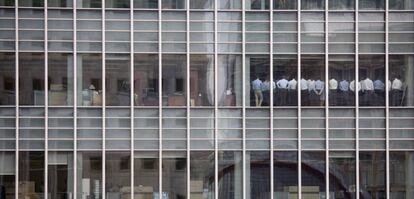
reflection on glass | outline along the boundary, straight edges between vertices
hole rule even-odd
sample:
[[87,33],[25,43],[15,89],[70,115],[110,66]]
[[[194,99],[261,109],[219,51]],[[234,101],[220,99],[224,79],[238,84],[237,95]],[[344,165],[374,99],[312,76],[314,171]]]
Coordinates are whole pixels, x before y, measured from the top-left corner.
[[241,1],[241,0],[221,0],[217,2],[219,7],[219,9],[240,9],[242,8]]
[[18,3],[19,7],[43,7],[44,5],[44,0],[18,0]]
[[186,104],[187,85],[186,60],[186,55],[169,55],[167,54],[162,56],[162,95],[163,93],[162,100],[163,106],[185,106]]
[[246,190],[248,196],[249,194],[251,199],[270,199],[270,153],[265,151],[251,151],[246,153],[246,159]]
[[297,152],[274,152],[273,167],[274,165],[274,184],[275,198],[283,198],[296,199],[298,195],[297,189],[298,183],[298,171]]
[[414,10],[414,3],[412,1],[406,0],[389,0],[389,9],[394,10]]
[[350,55],[329,55],[329,79],[328,83],[329,95],[329,106],[354,106],[355,102],[355,97],[354,93],[350,89],[350,82],[354,81],[355,77],[355,60],[354,56]]
[[162,0],[162,8],[165,9],[185,9],[186,7],[186,0]]
[[360,152],[359,157],[359,169],[360,175],[359,179],[360,187],[359,194],[360,192],[360,198],[386,198],[385,177],[385,152],[375,151],[377,152]]
[[302,152],[302,178],[301,176],[302,182],[302,198],[310,198],[314,197],[319,198],[325,198],[325,174],[326,176],[325,169],[325,152],[312,152]]
[[163,177],[162,183],[162,187],[163,193],[167,194],[168,198],[175,199],[183,199],[187,198],[186,191],[187,180],[186,179],[187,164],[186,161],[186,154],[181,152],[163,152],[162,169],[162,179]]
[[86,198],[101,199],[102,197],[102,152],[78,152],[77,157],[77,194],[78,198]]
[[105,66],[106,73],[106,106],[129,106],[130,104],[130,55],[122,54],[106,54],[106,68]]
[[73,55],[69,54],[61,53],[50,53],[48,57],[49,58],[48,63],[48,104],[51,106],[56,106],[73,105]]
[[147,152],[145,153],[143,152],[135,153],[134,162],[134,198],[156,198],[159,191],[159,181],[158,183],[159,177],[158,173],[159,171],[159,164],[158,157],[157,153]]
[[45,163],[44,156],[44,152],[25,151],[23,152],[19,152],[19,189],[18,198],[44,198],[44,178],[45,170],[44,161]]
[[105,3],[105,7],[108,8],[128,8],[130,7],[129,2],[130,4],[130,0],[106,0]]
[[77,0],[77,7],[80,8],[101,8],[102,6],[102,0]]
[[48,2],[47,6],[50,7],[73,7],[73,3],[72,0],[47,0]]
[[300,81],[301,95],[301,100],[302,106],[324,106],[325,100],[325,62],[324,55],[303,55],[301,61],[301,75],[302,77]]
[[218,55],[217,79],[217,83],[218,83],[217,87],[218,91],[217,90],[218,96],[219,106],[242,106],[242,63],[241,56],[237,55]]
[[0,152],[0,198],[7,199],[12,199],[14,198],[15,190],[15,154],[14,152]]
[[204,151],[196,152],[192,151],[190,155],[190,185],[191,198],[195,198],[212,199],[214,198],[214,152],[210,152]]
[[[384,106],[385,104],[385,57],[382,55],[359,55],[359,76],[358,91],[360,88],[359,95],[359,106]],[[351,81],[351,87],[355,88],[355,81],[353,84]]]
[[72,152],[49,152],[48,157],[48,197],[53,198],[59,199],[68,198],[72,198],[73,194],[73,165],[74,161]]
[[356,192],[355,194],[356,184],[355,186],[356,180],[356,169],[355,154],[352,152],[329,152],[329,179],[330,185],[329,183],[330,194],[334,194],[330,197],[333,198],[352,199],[356,198]]
[[99,54],[78,54],[77,59],[77,88],[78,106],[102,106],[102,56]]
[[242,188],[242,175],[243,171],[242,154],[240,151],[219,151],[218,158],[218,199],[237,199],[242,198],[243,189]]
[[414,197],[414,166],[413,162],[414,158],[414,152],[390,152],[390,199],[408,199]]
[[321,10],[325,9],[325,0],[301,0],[301,8],[304,10]]
[[159,91],[159,82],[158,59],[159,59],[157,54],[135,54],[134,59],[134,106],[159,106],[159,97],[158,99]]
[[213,9],[213,5],[214,1],[212,0],[191,0],[190,3],[190,9]]
[[245,1],[246,5],[246,9],[249,10],[268,10],[269,8],[270,3],[269,0],[247,0]]
[[15,93],[16,95],[15,86],[15,54],[13,53],[0,53],[0,105],[15,105]]
[[213,55],[190,55],[190,100],[190,106],[210,106],[214,105],[214,59]]
[[124,198],[130,196],[131,186],[130,184],[131,180],[130,176],[131,174],[130,152],[106,152],[106,172],[105,170],[106,176],[105,188],[106,190],[106,198],[109,199]]
[[13,0],[0,0],[0,6],[14,6],[15,1]]
[[44,91],[45,87],[45,77],[44,54],[40,53],[20,53],[19,56],[19,101],[20,105],[44,105],[45,101],[45,95]]
[[359,0],[359,9],[364,10],[384,10],[385,8],[385,0]]
[[389,55],[389,79],[388,83],[389,99],[389,106],[414,106],[414,55]]
[[332,10],[354,10],[355,8],[355,0],[329,0],[329,9]]
[[133,1],[134,8],[151,8],[155,9],[158,8],[158,0],[134,0],[134,3]]
[[276,106],[297,106],[297,100],[298,102],[297,93],[297,88],[298,84],[297,75],[297,64],[298,64],[296,55],[290,56],[292,55],[275,55],[273,62],[273,77],[276,83],[275,89],[273,95],[273,104]]
[[281,0],[273,0],[273,5],[274,9],[278,9],[282,10],[289,9],[297,9],[297,1]]
[[275,89],[275,82],[270,80],[270,74],[269,76],[270,68],[270,63],[269,56],[265,55],[246,55],[245,65],[246,69],[245,70],[247,74],[245,75],[246,97],[246,106],[254,106],[258,107],[263,106],[270,106],[270,88]]

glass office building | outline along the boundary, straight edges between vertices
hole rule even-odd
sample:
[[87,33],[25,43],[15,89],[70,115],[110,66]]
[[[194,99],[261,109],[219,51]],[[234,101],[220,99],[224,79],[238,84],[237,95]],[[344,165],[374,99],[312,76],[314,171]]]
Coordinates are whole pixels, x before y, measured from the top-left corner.
[[414,0],[0,0],[0,199],[317,199],[414,199]]

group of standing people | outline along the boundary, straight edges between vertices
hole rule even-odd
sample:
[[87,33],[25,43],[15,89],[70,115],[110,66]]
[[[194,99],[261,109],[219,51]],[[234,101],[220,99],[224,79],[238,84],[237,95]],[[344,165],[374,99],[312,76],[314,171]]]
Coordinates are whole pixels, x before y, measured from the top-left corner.
[[258,77],[252,81],[251,90],[251,96],[254,96],[251,101],[251,105],[259,107],[262,106],[269,106],[271,102],[270,95],[270,90],[273,89],[273,106],[297,106],[297,88],[298,84],[297,79],[293,78],[289,80],[284,76],[275,82],[276,81],[270,81],[268,76],[263,80]]

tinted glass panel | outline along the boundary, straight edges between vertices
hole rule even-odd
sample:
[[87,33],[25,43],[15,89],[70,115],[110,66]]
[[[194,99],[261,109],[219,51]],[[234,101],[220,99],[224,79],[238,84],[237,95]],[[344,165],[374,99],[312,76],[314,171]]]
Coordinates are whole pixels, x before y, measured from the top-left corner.
[[190,106],[210,106],[214,105],[214,59],[213,55],[190,55],[190,100]]
[[386,198],[385,181],[385,152],[360,152],[359,157],[360,183],[360,188],[359,192],[360,194],[360,198]]
[[162,72],[163,106],[186,106],[187,83],[186,60],[186,55],[162,55],[162,64],[163,69]]
[[390,106],[414,106],[414,85],[414,68],[414,55],[390,55],[389,58],[389,82],[388,80],[389,102]]
[[77,194],[78,198],[87,198],[102,199],[102,152],[79,152],[77,155],[77,175],[78,173],[77,182]]
[[301,61],[301,75],[302,77],[300,81],[301,94],[301,98],[302,106],[323,106],[325,102],[325,60],[323,55],[303,55]]
[[73,85],[74,87],[73,80],[73,55],[69,54],[57,53],[50,53],[48,63],[48,100],[50,106],[56,106],[73,105]]
[[291,189],[289,187],[298,187],[298,171],[297,152],[274,152],[274,157],[273,161],[274,165],[274,184],[275,198],[282,198],[286,197],[294,199],[298,198],[297,190]]
[[414,156],[414,152],[390,152],[390,199],[407,199],[414,195],[414,191],[413,187],[414,169],[413,160]]
[[77,75],[78,79],[77,84],[78,91],[77,95],[78,99],[78,106],[102,106],[102,56],[99,54],[78,54],[77,59]]
[[218,65],[217,80],[218,84],[217,86],[218,92],[217,90],[218,96],[219,106],[241,106],[242,100],[242,69],[241,56],[235,55],[218,55]]
[[329,95],[329,106],[355,106],[355,97],[354,93],[350,88],[350,82],[354,81],[355,77],[355,65],[354,56],[336,55],[330,55],[329,58],[329,79],[328,83]]
[[306,198],[315,196],[324,197],[325,193],[325,156],[325,152],[302,152],[302,197]]
[[119,196],[124,197],[130,195],[130,191],[131,189],[130,185],[131,179],[131,163],[130,152],[107,152],[106,155],[106,186],[105,184],[106,192],[106,196],[108,199],[113,198],[119,198]]
[[44,156],[44,152],[19,152],[19,189],[18,198],[28,198],[32,197],[39,198],[44,198],[44,180],[45,168],[44,161],[45,163]]
[[[358,91],[360,88],[359,95],[359,106],[384,106],[385,104],[385,61],[385,57],[381,55],[359,55],[359,76]],[[355,83],[351,82],[350,86],[352,91],[355,89]]]
[[106,57],[106,106],[129,106],[130,104],[130,59],[130,55],[118,54],[107,54]]
[[246,95],[246,106],[254,106],[258,107],[263,106],[270,106],[270,89],[275,88],[275,82],[270,80],[269,71],[270,73],[270,61],[268,55],[246,55],[246,73],[245,77]]
[[48,194],[50,198],[71,198],[73,195],[73,170],[74,164],[73,166],[74,161],[72,152],[49,152],[48,157]]
[[187,198],[186,189],[187,182],[186,178],[187,164],[187,160],[184,153],[178,152],[173,152],[169,153],[164,151],[163,156],[163,162],[162,160],[163,168],[162,173],[163,177],[162,186],[163,190],[170,198],[175,199],[183,199]]
[[276,79],[276,85],[273,91],[273,104],[276,106],[297,106],[298,97],[297,96],[297,88],[298,84],[297,77],[297,56],[281,55],[275,55],[273,63],[273,78]]
[[44,94],[45,86],[45,73],[44,68],[45,70],[44,59],[44,54],[38,53],[20,53],[19,56],[19,101],[20,105],[44,105],[45,101],[45,92]]
[[15,57],[14,53],[0,53],[0,105],[14,105],[15,103]]
[[219,176],[218,183],[218,199],[235,199],[242,198],[242,175],[243,171],[242,154],[241,152],[231,151],[220,151],[218,155],[218,178]]
[[15,153],[13,152],[0,152],[0,181],[1,193],[1,197],[5,199],[14,198],[15,190],[15,160]]
[[256,151],[246,152],[246,170],[247,168],[246,183],[247,183],[246,192],[250,193],[250,198],[261,199],[270,199],[270,153],[268,152]]
[[159,106],[159,100],[158,96],[159,92],[159,87],[158,54],[135,54],[134,59],[134,106]]
[[135,197],[142,198],[154,198],[157,196],[159,189],[159,181],[158,183],[159,176],[158,171],[159,173],[159,164],[158,157],[157,153],[153,153],[149,152],[148,153],[140,152],[136,152],[134,159],[134,185],[143,188],[134,192]]
[[330,193],[334,195],[330,197],[334,198],[352,199],[356,198],[355,187],[356,179],[356,165],[355,154],[352,152],[329,152],[329,177],[330,185],[329,183]]
[[191,182],[189,183],[193,186],[190,186],[191,198],[195,198],[212,199],[214,198],[214,152],[191,152],[190,157],[190,178]]

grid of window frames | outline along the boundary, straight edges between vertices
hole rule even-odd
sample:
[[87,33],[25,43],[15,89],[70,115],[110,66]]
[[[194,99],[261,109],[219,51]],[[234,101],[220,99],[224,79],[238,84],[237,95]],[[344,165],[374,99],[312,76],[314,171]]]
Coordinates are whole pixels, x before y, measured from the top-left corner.
[[153,198],[162,199],[202,198],[207,199],[339,198],[350,199],[376,198],[409,199],[414,197],[414,6],[413,0],[122,0],[0,0],[0,198],[85,199]]

